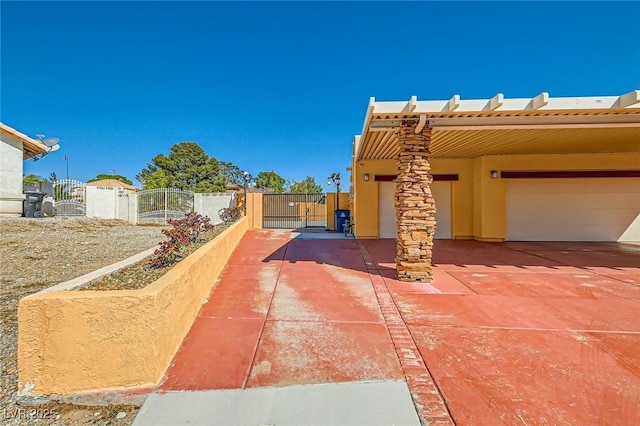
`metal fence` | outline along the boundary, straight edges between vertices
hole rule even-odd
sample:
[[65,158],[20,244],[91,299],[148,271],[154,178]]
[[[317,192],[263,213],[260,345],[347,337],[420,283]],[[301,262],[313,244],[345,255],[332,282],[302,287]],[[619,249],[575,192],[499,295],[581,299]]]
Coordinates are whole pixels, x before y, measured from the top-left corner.
[[326,228],[326,196],[322,193],[315,193],[311,194],[263,194],[263,228],[276,228],[291,229],[315,227]]
[[54,208],[55,215],[62,216],[84,216],[86,213],[86,184],[83,182],[71,179],[64,179],[53,182],[53,188]]
[[159,189],[151,189],[138,192],[138,223],[156,223],[161,224],[166,223],[167,219],[177,219],[192,211],[194,206],[194,193],[190,191],[185,191],[177,189],[161,188]]

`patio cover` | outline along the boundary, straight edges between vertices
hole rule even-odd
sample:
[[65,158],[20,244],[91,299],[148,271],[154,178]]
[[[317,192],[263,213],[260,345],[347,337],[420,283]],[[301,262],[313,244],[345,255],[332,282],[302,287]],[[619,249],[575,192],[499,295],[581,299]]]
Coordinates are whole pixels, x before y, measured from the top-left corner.
[[419,101],[415,95],[408,101],[378,102],[372,97],[367,111],[362,133],[355,141],[355,160],[382,159],[395,159],[398,153],[397,133],[402,120],[414,120],[418,122],[416,133],[426,126],[432,128],[430,149],[432,158],[471,158],[487,155],[533,154],[621,153],[640,152],[640,89],[620,96],[571,97],[552,98],[546,92],[532,98],[505,98],[503,94],[498,94],[490,99],[461,100],[458,94],[448,100],[430,101]]

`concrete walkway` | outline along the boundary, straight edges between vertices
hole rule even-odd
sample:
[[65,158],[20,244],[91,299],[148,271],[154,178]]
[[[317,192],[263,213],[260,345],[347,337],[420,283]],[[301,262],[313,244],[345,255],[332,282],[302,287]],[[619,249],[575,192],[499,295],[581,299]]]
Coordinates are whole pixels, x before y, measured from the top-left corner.
[[153,394],[148,398],[138,415],[134,424],[146,424],[159,426],[194,425],[276,425],[280,426],[317,425],[373,425],[377,426],[400,425],[420,425],[406,383],[402,381],[381,382],[322,384],[276,387],[263,387],[243,389],[159,393]]
[[336,234],[301,234],[289,231],[251,230],[243,238],[174,360],[158,392],[148,398],[133,424],[419,424],[419,418],[429,424],[562,424],[640,424],[638,401],[640,389],[640,322],[636,313],[640,296],[640,246],[628,244],[534,243],[489,244],[469,241],[437,241],[434,256],[436,271],[432,285],[404,283],[394,280],[394,240],[355,241]]

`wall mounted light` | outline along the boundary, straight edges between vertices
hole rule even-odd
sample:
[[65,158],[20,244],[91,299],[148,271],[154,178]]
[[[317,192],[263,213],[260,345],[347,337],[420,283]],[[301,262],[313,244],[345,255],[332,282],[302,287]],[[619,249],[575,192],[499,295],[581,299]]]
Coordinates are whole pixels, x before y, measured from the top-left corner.
[[369,181],[369,175],[370,174],[366,173],[364,175],[364,181]]
[[494,170],[491,170],[491,178],[493,179],[497,179],[498,177],[498,171]]

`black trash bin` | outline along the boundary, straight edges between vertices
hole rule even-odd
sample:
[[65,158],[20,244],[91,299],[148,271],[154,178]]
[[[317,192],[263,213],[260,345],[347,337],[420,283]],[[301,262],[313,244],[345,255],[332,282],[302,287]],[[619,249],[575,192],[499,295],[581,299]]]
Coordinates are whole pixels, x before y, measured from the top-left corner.
[[345,210],[339,209],[340,210],[335,210],[335,216],[336,230],[339,232],[344,232],[344,226],[347,221],[349,221],[350,217],[350,212],[349,210]]
[[45,216],[42,210],[42,206],[43,200],[46,195],[46,193],[38,191],[24,191],[25,199],[23,202],[23,216],[30,218],[41,218]]

